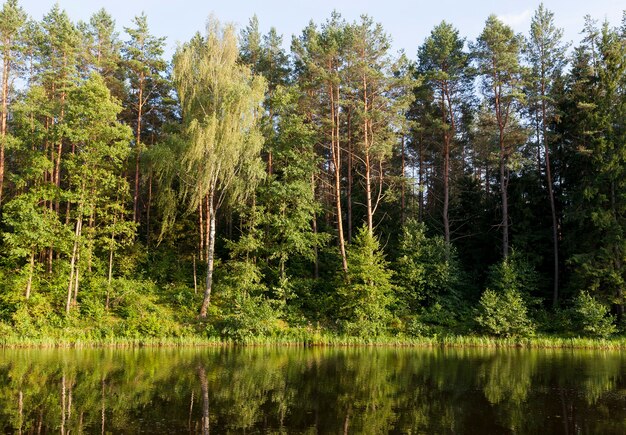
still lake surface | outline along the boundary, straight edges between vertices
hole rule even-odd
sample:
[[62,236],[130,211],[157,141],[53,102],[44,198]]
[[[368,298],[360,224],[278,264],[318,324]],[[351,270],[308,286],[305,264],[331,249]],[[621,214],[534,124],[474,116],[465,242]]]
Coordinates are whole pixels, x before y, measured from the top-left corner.
[[0,432],[7,433],[267,433],[421,433],[428,434],[461,433],[490,434],[522,433],[537,434],[626,434],[626,354],[618,351],[488,349],[320,348],[249,347],[233,348],[54,349],[0,349]]

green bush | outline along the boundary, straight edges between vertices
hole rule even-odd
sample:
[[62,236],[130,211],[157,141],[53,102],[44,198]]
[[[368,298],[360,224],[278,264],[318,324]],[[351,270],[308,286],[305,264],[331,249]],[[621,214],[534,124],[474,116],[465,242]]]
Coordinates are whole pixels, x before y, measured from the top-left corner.
[[574,302],[573,312],[574,324],[578,332],[590,337],[605,338],[616,332],[616,328],[613,316],[609,315],[608,308],[591,296],[585,291],[581,291]]
[[228,314],[227,313],[217,325],[223,337],[237,341],[245,341],[250,339],[269,336],[276,330],[279,323],[277,316],[277,310],[272,305],[270,301],[261,296],[243,296],[237,298],[234,305]]
[[528,317],[526,304],[518,291],[510,289],[500,292],[486,289],[480,300],[478,312],[475,319],[483,332],[499,337],[504,337],[519,336],[524,337],[534,334],[534,325]]

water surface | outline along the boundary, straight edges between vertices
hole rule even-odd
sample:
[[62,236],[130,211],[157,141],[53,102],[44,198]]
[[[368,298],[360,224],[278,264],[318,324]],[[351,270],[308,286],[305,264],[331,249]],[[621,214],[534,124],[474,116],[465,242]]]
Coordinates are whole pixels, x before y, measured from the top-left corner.
[[215,348],[59,350],[0,349],[0,431],[6,433],[319,433],[457,433],[498,434],[517,433],[544,434],[557,433],[626,434],[626,359],[622,352],[569,350],[423,349],[371,348],[261,348]]

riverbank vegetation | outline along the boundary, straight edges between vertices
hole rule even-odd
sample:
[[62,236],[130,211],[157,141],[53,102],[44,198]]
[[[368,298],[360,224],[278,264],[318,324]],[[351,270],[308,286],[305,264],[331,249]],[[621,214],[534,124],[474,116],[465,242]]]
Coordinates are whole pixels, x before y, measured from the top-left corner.
[[146,15],[136,17],[131,28],[117,29],[113,18],[103,9],[86,22],[74,23],[57,4],[38,22],[26,16],[16,0],[7,0],[0,11],[0,54],[3,63],[0,150],[0,342],[7,344],[284,342],[310,344],[393,343],[623,347],[626,252],[626,17],[619,28],[587,17],[576,47],[565,42],[553,14],[540,5],[526,35],[517,34],[495,16],[490,16],[476,41],[467,40],[448,22],[437,25],[414,53],[392,54],[389,34],[369,16],[348,23],[336,11],[324,23],[312,23],[292,38],[290,51],[275,27],[261,35],[256,17],[240,30],[209,17],[207,28],[179,47],[172,60],[163,58],[165,38],[151,34]]

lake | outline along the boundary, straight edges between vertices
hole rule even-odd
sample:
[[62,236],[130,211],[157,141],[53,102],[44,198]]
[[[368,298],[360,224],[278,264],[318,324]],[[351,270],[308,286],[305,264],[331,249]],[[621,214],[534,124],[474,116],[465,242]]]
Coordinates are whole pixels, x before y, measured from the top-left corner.
[[407,433],[442,434],[449,433],[501,434],[512,433],[547,434],[626,434],[626,357],[619,351],[493,349],[345,348],[232,347],[226,348],[56,349],[0,349],[0,430],[5,433],[307,433]]

